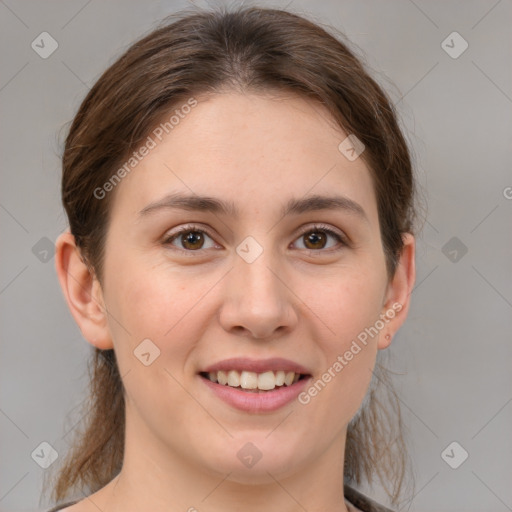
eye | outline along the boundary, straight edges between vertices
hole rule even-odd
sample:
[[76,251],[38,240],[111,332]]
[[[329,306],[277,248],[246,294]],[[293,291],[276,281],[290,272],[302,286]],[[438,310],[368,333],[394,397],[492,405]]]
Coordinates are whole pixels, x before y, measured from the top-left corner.
[[164,244],[176,245],[173,242],[177,240],[181,245],[179,248],[189,252],[197,251],[202,249],[206,249],[216,246],[213,244],[205,247],[205,239],[207,238],[213,241],[209,234],[205,230],[201,229],[197,226],[184,226],[173,234],[165,238]]
[[[339,250],[348,245],[343,236],[339,233],[328,227],[320,225],[315,225],[303,231],[297,240],[303,240],[303,246],[298,249],[303,249],[313,252],[329,252]],[[178,249],[188,253],[216,247],[215,243],[207,231],[195,225],[187,225],[165,238],[163,243],[172,245],[176,247],[176,240],[179,244]],[[333,239],[342,245],[336,249],[331,248],[337,244],[328,245],[329,238]],[[211,241],[210,245],[205,245],[207,238]],[[323,249],[329,249],[329,251],[320,251]]]
[[343,246],[333,250],[338,250],[347,245],[342,235],[331,229],[325,226],[316,225],[304,231],[303,231],[297,240],[304,240],[304,249],[312,251],[317,251],[323,249],[331,249],[333,246],[326,247],[327,242],[329,237],[333,238]]

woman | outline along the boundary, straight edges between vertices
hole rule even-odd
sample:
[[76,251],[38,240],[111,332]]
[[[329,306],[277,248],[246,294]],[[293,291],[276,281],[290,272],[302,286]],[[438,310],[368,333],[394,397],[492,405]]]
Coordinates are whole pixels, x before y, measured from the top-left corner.
[[67,136],[63,158],[62,198],[71,227],[57,241],[56,263],[59,280],[72,314],[86,340],[94,347],[91,404],[84,428],[60,470],[54,489],[55,501],[69,500],[53,509],[71,512],[157,510],[375,511],[388,510],[354,489],[354,485],[377,476],[396,504],[403,486],[405,458],[396,399],[385,405],[376,395],[390,388],[376,361],[406,318],[415,277],[414,182],[409,152],[389,100],[345,44],[309,20],[284,11],[254,8],[231,11],[198,11],[179,15],[137,42],[101,76],[81,105]]

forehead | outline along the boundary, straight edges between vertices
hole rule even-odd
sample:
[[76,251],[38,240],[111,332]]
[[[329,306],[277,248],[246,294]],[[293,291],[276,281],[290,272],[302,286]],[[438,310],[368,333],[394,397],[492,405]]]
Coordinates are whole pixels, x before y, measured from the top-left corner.
[[150,133],[154,146],[122,181],[116,193],[115,209],[130,210],[133,214],[168,194],[179,192],[222,198],[235,205],[240,216],[250,216],[262,210],[276,216],[289,200],[307,195],[343,194],[362,206],[373,223],[377,218],[376,203],[370,173],[361,157],[350,162],[337,147],[348,136],[335,122],[323,105],[294,96],[230,93],[196,97],[197,104],[194,108],[185,110],[169,122],[178,105],[162,121],[159,132]]

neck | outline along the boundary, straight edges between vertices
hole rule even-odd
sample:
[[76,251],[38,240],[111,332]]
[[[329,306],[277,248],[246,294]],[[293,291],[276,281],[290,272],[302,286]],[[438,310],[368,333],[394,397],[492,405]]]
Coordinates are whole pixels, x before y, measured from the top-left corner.
[[247,512],[305,512],[347,512],[343,491],[343,465],[346,431],[341,432],[321,455],[312,460],[305,460],[291,469],[273,463],[270,456],[264,457],[250,469],[240,472],[240,465],[234,465],[232,471],[223,473],[207,466],[204,461],[196,460],[186,451],[171,450],[150,434],[141,422],[127,421],[125,432],[125,451],[122,470],[117,477],[90,498],[94,509],[98,507],[105,512],[133,512],[143,510],[162,512],[172,510],[222,512],[229,510],[243,510]]

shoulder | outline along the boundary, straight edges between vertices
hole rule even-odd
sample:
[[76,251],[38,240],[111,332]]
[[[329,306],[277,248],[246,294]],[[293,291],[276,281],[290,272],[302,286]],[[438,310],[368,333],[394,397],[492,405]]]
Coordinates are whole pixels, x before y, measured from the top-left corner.
[[384,506],[377,503],[358,491],[349,486],[345,484],[344,487],[344,493],[345,499],[355,506],[356,508],[362,512],[393,512],[392,510]]
[[[379,504],[346,484],[344,487],[344,494],[346,499],[359,510],[362,512],[393,512],[392,510]],[[46,511],[47,512],[80,512],[80,507],[73,507],[72,505],[78,504],[79,500],[75,500],[62,504],[58,505]]]
[[75,500],[73,501],[67,502],[56,506],[44,512],[78,512],[79,512],[78,508],[76,507],[70,507],[75,504],[80,500]]

